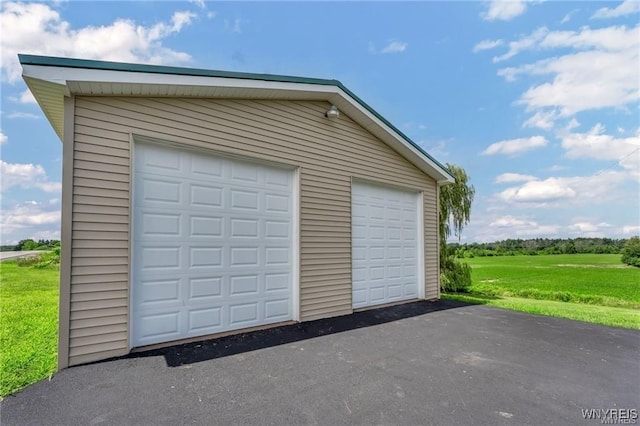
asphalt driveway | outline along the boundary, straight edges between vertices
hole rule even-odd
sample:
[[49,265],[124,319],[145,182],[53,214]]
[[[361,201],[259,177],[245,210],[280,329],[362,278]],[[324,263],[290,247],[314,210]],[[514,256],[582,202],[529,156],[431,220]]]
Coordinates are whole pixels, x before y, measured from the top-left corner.
[[471,424],[478,425],[601,424],[601,419],[584,420],[582,410],[639,410],[640,400],[640,332],[533,315],[489,307],[443,301],[414,303],[351,315],[181,346],[98,363],[71,368],[5,399],[0,406],[1,425],[43,424],[86,425],[268,424]]

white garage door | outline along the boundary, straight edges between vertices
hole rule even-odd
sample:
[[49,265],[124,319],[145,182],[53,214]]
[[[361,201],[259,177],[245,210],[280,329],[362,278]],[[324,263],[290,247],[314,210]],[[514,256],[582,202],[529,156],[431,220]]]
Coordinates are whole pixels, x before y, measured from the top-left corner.
[[418,204],[419,194],[366,183],[354,182],[352,188],[352,261],[353,307],[358,308],[423,297],[420,289],[423,283],[419,259],[423,257],[419,248],[419,238],[421,210]]
[[293,171],[160,145],[139,143],[135,145],[132,283],[132,320],[131,343],[133,347],[294,319],[293,228]]

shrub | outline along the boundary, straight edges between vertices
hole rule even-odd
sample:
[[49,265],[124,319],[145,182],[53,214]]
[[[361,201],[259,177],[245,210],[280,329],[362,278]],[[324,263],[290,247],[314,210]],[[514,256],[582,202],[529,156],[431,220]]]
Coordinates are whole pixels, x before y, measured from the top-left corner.
[[40,261],[41,255],[32,255],[30,256],[18,258],[16,262],[19,267],[32,267],[39,263]]
[[60,246],[52,248],[54,249],[49,252],[30,256],[17,259],[17,265],[21,267],[46,268],[51,267],[57,267],[60,262]]
[[33,266],[36,268],[57,267],[60,262],[60,246],[54,247],[52,251],[41,255],[38,263]]
[[452,256],[449,256],[443,259],[441,267],[441,290],[447,292],[468,292],[471,285],[471,267],[466,263],[458,261]]
[[626,264],[631,266],[640,267],[640,237],[636,236],[629,239],[625,244],[622,250],[622,262]]

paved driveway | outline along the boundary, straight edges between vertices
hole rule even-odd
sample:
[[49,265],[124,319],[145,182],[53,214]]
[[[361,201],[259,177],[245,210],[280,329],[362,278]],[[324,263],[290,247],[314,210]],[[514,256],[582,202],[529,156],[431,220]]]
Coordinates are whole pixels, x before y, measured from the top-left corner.
[[414,303],[333,319],[301,324],[195,344],[184,345],[131,357],[68,369],[13,396],[5,398],[1,406],[1,425],[36,424],[107,424],[111,425],[246,424],[471,424],[478,425],[601,424],[599,420],[584,421],[581,409],[640,409],[640,332],[531,315],[484,306],[471,306],[443,301]]

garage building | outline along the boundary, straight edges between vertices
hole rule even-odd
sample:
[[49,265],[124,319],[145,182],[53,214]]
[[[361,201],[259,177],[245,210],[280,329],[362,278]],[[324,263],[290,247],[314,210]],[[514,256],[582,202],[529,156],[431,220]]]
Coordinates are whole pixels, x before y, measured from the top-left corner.
[[20,55],[24,80],[63,143],[62,246],[60,289],[59,368],[127,354],[133,349],[158,346],[273,325],[351,314],[356,310],[398,302],[439,297],[438,234],[438,187],[453,181],[449,171],[335,79],[330,80]]

